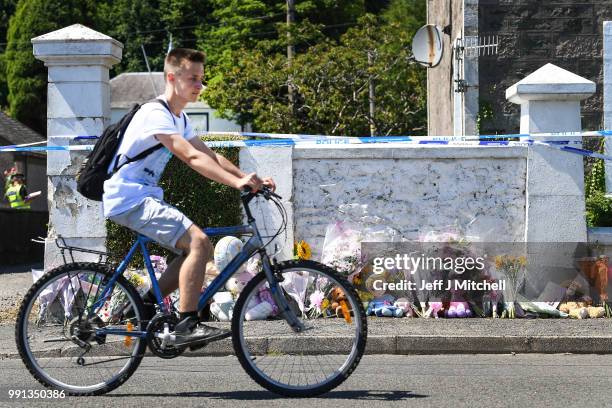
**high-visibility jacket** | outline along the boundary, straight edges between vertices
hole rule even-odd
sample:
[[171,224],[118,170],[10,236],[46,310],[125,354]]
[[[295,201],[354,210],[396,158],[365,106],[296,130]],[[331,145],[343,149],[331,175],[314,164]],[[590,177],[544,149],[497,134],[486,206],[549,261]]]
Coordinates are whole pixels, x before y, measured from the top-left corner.
[[22,191],[23,185],[18,185],[14,186],[11,186],[6,190],[5,195],[7,197],[10,204],[11,208],[18,209],[30,209],[30,203],[27,203],[24,201],[25,197],[21,195]]

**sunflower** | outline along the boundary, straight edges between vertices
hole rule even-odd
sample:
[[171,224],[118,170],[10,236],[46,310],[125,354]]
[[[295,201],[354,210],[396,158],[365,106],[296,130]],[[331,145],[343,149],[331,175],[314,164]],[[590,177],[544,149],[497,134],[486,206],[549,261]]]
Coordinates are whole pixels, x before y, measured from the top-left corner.
[[294,244],[294,254],[297,259],[304,260],[308,260],[310,259],[312,254],[310,246],[303,240]]

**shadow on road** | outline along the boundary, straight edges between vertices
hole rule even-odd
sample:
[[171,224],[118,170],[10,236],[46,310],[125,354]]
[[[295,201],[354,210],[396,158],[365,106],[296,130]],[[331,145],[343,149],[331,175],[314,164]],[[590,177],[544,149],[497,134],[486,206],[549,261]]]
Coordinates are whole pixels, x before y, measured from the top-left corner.
[[[251,401],[260,400],[275,400],[283,397],[268,391],[260,390],[262,391],[243,391],[221,392],[205,392],[207,391],[195,392],[163,393],[129,393],[125,394],[121,393],[108,394],[104,397],[116,397],[120,398],[129,397],[185,397],[189,398],[200,397],[224,400],[247,400]],[[378,391],[358,390],[352,391],[331,391],[319,397],[325,399],[342,399],[353,400],[376,401],[398,401],[416,398],[425,398],[429,397],[428,395],[416,394],[410,391]]]

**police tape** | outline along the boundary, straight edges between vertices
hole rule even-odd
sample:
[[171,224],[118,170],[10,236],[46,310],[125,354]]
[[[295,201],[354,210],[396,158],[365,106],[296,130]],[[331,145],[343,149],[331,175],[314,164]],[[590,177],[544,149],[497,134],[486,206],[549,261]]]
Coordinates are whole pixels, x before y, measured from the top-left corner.
[[[340,136],[309,134],[269,133],[226,131],[210,131],[196,132],[195,136],[228,136],[250,138],[277,139],[285,139],[305,141],[322,140],[353,140],[358,139],[365,143],[386,142],[388,139],[392,141],[467,141],[513,139],[530,140],[529,137],[560,137],[612,137],[612,130],[597,130],[595,131],[567,132],[546,132],[507,134],[481,135],[455,136],[399,135],[401,136],[364,136],[360,137],[350,136]],[[94,140],[99,138],[99,136],[85,135],[54,135],[53,138],[64,138],[70,140]],[[0,149],[26,146],[45,143],[45,141],[32,143],[6,146],[0,146]]]
[[[612,160],[612,156],[610,156],[571,146],[573,144],[581,145],[580,140],[550,140],[544,141],[528,139],[518,141],[504,140],[479,140],[481,136],[467,137],[441,137],[437,136],[429,137],[397,136],[371,137],[330,137],[313,135],[309,138],[280,139],[274,138],[262,140],[247,140],[209,141],[205,142],[208,147],[215,148],[248,147],[302,146],[322,146],[357,145],[390,144],[397,143],[403,146],[407,145],[469,146],[524,146],[541,145],[584,156],[608,160]],[[0,146],[0,152],[87,151],[94,149],[94,145],[42,146],[20,145]],[[611,131],[592,131],[586,136],[601,136],[608,133],[612,135]],[[66,136],[74,140],[91,139],[98,138],[95,136]],[[564,136],[577,136],[578,132],[564,132]],[[497,138],[508,138],[508,135],[496,135]],[[254,133],[240,132],[234,133],[244,135]],[[215,134],[230,134],[227,132],[215,132]],[[579,133],[584,136],[586,132]],[[546,134],[537,134],[541,136]]]
[[[444,140],[453,141],[476,140],[499,139],[517,139],[515,138],[527,139],[533,137],[612,137],[612,130],[597,130],[595,131],[567,132],[538,132],[532,133],[477,135],[467,136],[437,136],[415,135],[385,136],[361,136],[361,138],[373,138],[385,137],[408,138],[415,140],[425,139],[432,140]],[[228,136],[265,138],[288,139],[336,139],[355,138],[355,136],[335,136],[311,134],[286,134],[247,132],[219,131],[196,132],[197,136]]]

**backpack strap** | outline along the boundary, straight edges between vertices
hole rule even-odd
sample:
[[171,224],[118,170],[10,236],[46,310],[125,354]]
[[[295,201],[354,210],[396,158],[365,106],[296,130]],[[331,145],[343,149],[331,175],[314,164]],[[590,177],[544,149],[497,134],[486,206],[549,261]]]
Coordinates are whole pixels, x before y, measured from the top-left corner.
[[[171,114],[172,120],[173,118],[173,123],[176,124],[175,121],[174,116],[167,102],[161,99],[156,98],[156,99],[149,101],[152,102],[157,102],[163,105]],[[187,125],[186,116],[183,111],[182,114],[182,116],[184,120],[184,129],[186,129]]]
[[[161,149],[163,146],[160,142],[135,156],[131,158],[126,156],[128,158],[125,162],[118,166],[119,157],[118,156],[113,170],[113,174],[116,172],[122,167],[127,164],[143,159],[157,150]],[[167,102],[158,98],[156,98],[146,103],[153,103],[157,102],[164,106],[170,113],[173,121],[176,125],[175,121],[174,116]],[[186,116],[183,114],[185,130],[187,124],[186,120]],[[126,125],[126,129],[122,129],[122,133],[127,129]]]

